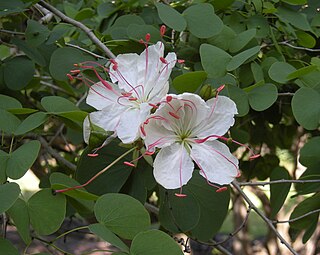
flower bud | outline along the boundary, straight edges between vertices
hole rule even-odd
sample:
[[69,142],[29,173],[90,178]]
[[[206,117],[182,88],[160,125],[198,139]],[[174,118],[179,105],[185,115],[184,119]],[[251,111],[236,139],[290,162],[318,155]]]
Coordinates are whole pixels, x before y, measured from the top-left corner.
[[199,93],[200,97],[204,99],[206,101],[212,98],[213,98],[214,95],[211,87],[209,84],[207,84],[203,86],[202,87]]

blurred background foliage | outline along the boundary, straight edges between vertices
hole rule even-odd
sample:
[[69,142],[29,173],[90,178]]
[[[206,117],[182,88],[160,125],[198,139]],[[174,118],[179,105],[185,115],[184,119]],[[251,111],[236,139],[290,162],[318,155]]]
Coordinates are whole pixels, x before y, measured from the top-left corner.
[[[174,196],[174,191],[165,190],[154,182],[151,165],[145,160],[140,160],[136,168],[126,166],[120,161],[85,188],[53,196],[51,190],[74,186],[85,182],[129,149],[116,140],[99,151],[99,157],[91,158],[86,155],[102,142],[107,134],[98,134],[91,138],[91,146],[86,147],[82,135],[82,123],[88,112],[94,110],[85,103],[88,88],[76,79],[70,81],[67,76],[77,62],[96,61],[105,65],[111,56],[88,36],[90,32],[115,54],[134,52],[141,53],[145,47],[138,41],[150,32],[152,43],[163,40],[167,52],[173,51],[185,62],[176,66],[172,73],[170,91],[174,93],[191,92],[200,94],[205,100],[212,97],[219,86],[226,85],[222,93],[236,102],[239,113],[235,124],[227,135],[240,142],[248,144],[263,156],[253,161],[249,161],[247,152],[236,146],[230,145],[240,160],[241,177],[239,183],[270,220],[287,220],[278,229],[300,254],[315,254],[320,232],[318,221],[320,208],[320,139],[319,135],[320,111],[320,6],[319,0],[260,0],[166,1],[130,0],[126,1],[90,0],[74,1],[0,0],[0,129],[1,133],[0,162],[0,209],[4,228],[0,244],[10,255],[19,253],[5,238],[6,221],[15,226],[25,244],[29,246],[33,239],[57,232],[65,218],[74,216],[88,220],[90,231],[119,249],[118,254],[163,254],[164,246],[167,254],[182,254],[174,240],[167,235],[183,233],[195,240],[208,243],[225,253],[223,245],[214,245],[214,236],[224,230],[234,233],[232,249],[235,254],[254,254],[250,240],[250,228],[256,228],[255,214],[250,214],[252,207],[246,207],[241,193],[231,187],[227,192],[215,193],[196,172],[185,190],[189,197],[181,199]],[[20,193],[21,187],[13,181],[24,177],[29,168],[40,179],[40,189],[28,199]],[[262,250],[270,254],[286,254],[286,249],[278,243],[273,231],[267,228],[263,232]],[[249,181],[301,180],[296,183],[269,184],[265,186],[251,185]],[[166,34],[162,39],[159,31],[162,24],[167,26]],[[122,239],[133,240],[129,248]],[[131,153],[122,161],[133,159]],[[151,225],[158,230],[149,230]],[[93,79],[92,72],[86,74]],[[182,249],[188,250],[187,243]]]

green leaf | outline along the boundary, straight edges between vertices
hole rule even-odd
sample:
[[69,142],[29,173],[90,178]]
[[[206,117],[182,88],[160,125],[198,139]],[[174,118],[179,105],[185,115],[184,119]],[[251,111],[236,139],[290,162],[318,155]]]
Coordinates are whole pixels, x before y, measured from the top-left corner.
[[87,117],[88,113],[83,111],[71,111],[67,112],[64,112],[56,113],[58,116],[66,118],[75,122],[79,122],[83,123],[84,119]]
[[296,36],[297,34],[298,41],[297,41],[300,46],[308,48],[312,48],[316,45],[316,41],[314,37],[311,35],[303,31],[296,31]]
[[[282,183],[280,184],[271,184],[270,187],[270,194],[271,214],[271,218],[274,218],[279,211],[282,207],[285,201],[290,190],[291,184],[292,183]],[[291,180],[290,176],[288,172],[285,168],[281,167],[277,167],[271,172],[270,181],[281,180]]]
[[[266,17],[259,14],[258,15],[250,16],[247,25],[248,30],[249,29],[256,29],[256,33],[255,38],[265,38],[269,36],[270,30],[270,25],[269,25],[267,17]],[[259,1],[260,3],[260,0],[256,0]],[[264,3],[265,5],[265,2]]]
[[203,177],[195,170],[193,176],[184,190],[191,193],[195,198],[198,202],[200,207],[200,217],[199,222],[196,227],[191,230],[191,235],[199,240],[206,241],[210,239],[219,231],[226,216],[227,215],[230,197],[230,193],[228,189],[226,192],[217,193],[215,189],[208,185]]
[[0,151],[0,183],[2,183],[6,182],[7,178],[6,171],[7,166],[7,162],[10,156],[5,152],[1,150]]
[[310,66],[306,66],[295,71],[289,74],[287,77],[288,80],[295,79],[308,74],[316,70],[317,68],[317,66],[313,65],[308,65]]
[[[186,232],[193,229],[198,223],[200,218],[200,207],[196,199],[194,198],[192,193],[183,191],[188,196],[182,199],[174,195],[180,191],[173,190],[169,190],[165,191],[163,189],[160,195],[160,203],[159,220],[162,226],[168,230],[173,233],[177,233]],[[187,211],[186,208],[190,208]]]
[[36,63],[41,66],[45,66],[47,64],[46,60],[43,55],[39,52],[37,48],[33,47],[33,46],[28,44],[27,42],[20,39],[16,37],[13,37],[11,41],[11,43],[15,44],[18,48],[22,51],[32,60]]
[[158,29],[151,25],[146,25],[130,24],[127,29],[127,34],[129,38],[139,41],[142,39],[144,39],[147,33],[148,34],[149,33],[151,37],[150,38],[150,42],[156,43],[156,42],[161,40],[160,34]]
[[[309,180],[320,179],[319,164],[319,159],[316,159],[315,162],[317,163],[313,164],[310,164],[308,161],[308,167],[299,178],[299,180]],[[301,195],[313,193],[318,192],[320,192],[320,183],[296,183],[295,186],[296,192],[297,190],[297,195]],[[320,143],[318,144],[319,148],[315,148],[319,151]],[[300,160],[301,162],[301,157]]]
[[8,109],[7,111],[15,115],[17,115],[30,114],[38,111],[39,110],[28,108],[14,108],[12,109]]
[[314,137],[308,140],[308,141],[303,147],[300,151],[300,155],[299,159],[300,163],[307,167],[319,164],[320,162],[320,157],[319,159],[320,151],[320,137],[318,136],[319,137]]
[[[123,15],[118,18],[117,19],[110,29],[107,30],[107,32],[111,35],[113,39],[117,40],[122,39],[128,39],[128,27],[133,24],[140,25],[145,25],[145,24],[144,20],[140,17],[136,15],[130,14],[126,15]],[[142,38],[146,37],[145,36],[145,34],[144,34]],[[159,32],[158,30],[158,34],[159,36]]]
[[4,72],[4,80],[8,88],[12,90],[20,90],[24,88],[25,88],[32,79],[35,71],[35,67],[33,62],[29,59],[26,57],[22,56],[18,56],[11,59],[7,62],[5,63]]
[[[11,244],[11,242],[6,239],[4,239],[0,237],[0,247],[1,247],[0,251],[0,255],[19,255],[19,251]],[[0,13],[1,15],[1,11]]]
[[230,52],[234,53],[239,51],[243,48],[255,37],[256,33],[256,29],[250,29],[240,33],[231,41],[230,46],[229,48]]
[[83,21],[81,20],[92,18],[95,14],[94,10],[91,8],[85,8],[81,9],[75,16],[74,19],[78,21]]
[[259,86],[251,90],[248,94],[249,103],[252,108],[253,109],[257,111],[263,111],[267,109],[273,105],[276,101],[278,97],[278,91],[276,86],[272,84],[268,83],[261,86]]
[[289,23],[295,27],[304,31],[312,31],[312,29],[307,19],[306,15],[300,12],[287,8],[282,7],[278,7],[277,9],[277,13],[276,14],[279,18],[281,20],[284,22],[288,22]]
[[18,198],[20,193],[20,188],[18,184],[14,183],[6,183],[0,185],[0,214],[1,214],[9,209],[15,202]]
[[129,252],[129,249],[126,244],[122,242],[120,238],[118,237],[106,227],[104,225],[97,223],[95,224],[93,224],[89,225],[89,230],[107,242],[118,248],[122,251]]
[[150,231],[141,232],[133,239],[130,250],[130,255],[161,255],[165,254],[176,255],[183,255],[182,251],[178,244],[169,236],[163,232],[158,230],[148,230]]
[[238,87],[233,85],[226,85],[226,91],[229,97],[236,103],[238,112],[238,116],[244,116],[247,114],[248,114],[250,107],[249,109],[248,95],[245,91]]
[[183,13],[183,15],[187,21],[188,28],[191,33],[195,36],[199,38],[209,38],[220,33],[223,28],[223,23],[219,17],[214,13],[214,9],[212,5],[207,3],[198,3],[200,4],[193,5],[187,8]]
[[34,140],[24,144],[17,149],[12,153],[11,152],[10,157],[7,163],[7,168],[6,172],[7,176],[13,179],[18,179],[22,177],[28,170],[33,164],[38,156],[40,149],[41,146],[39,141]]
[[[320,209],[320,199],[319,194],[313,196],[306,199],[297,205],[293,211],[290,216],[290,220],[294,219],[301,216],[314,210]],[[315,219],[317,220],[319,216],[319,212],[318,212],[302,218],[302,219],[297,220],[289,223],[291,228],[297,229],[301,230],[306,229],[310,226],[310,222],[314,221]]]
[[9,134],[13,134],[14,132],[20,124],[21,122],[16,116],[4,110],[0,109],[0,119],[3,120],[7,120],[5,121],[0,121],[0,130],[5,132]]
[[227,66],[230,61],[232,58],[228,53],[221,49],[215,46],[207,44],[202,44],[200,47],[200,52],[201,62],[204,69],[208,74],[209,77],[214,78],[225,76],[227,72]]
[[313,130],[319,128],[320,118],[320,94],[315,90],[311,88],[300,88],[293,97],[292,102],[292,106],[293,114],[298,123],[308,130]]
[[156,3],[156,8],[157,8],[160,19],[162,20],[164,24],[173,29],[180,32],[184,30],[185,30],[187,23],[183,16],[177,11],[169,5],[168,5],[161,3]]
[[22,106],[20,102],[16,99],[12,97],[0,94],[0,109],[7,110],[7,109],[16,108],[22,108]]
[[29,226],[30,228],[30,221],[28,211],[28,209],[25,201],[19,198],[18,198],[12,207],[7,212],[14,224],[18,231],[18,232],[25,244],[30,244],[32,240],[31,241],[30,231]]
[[[56,172],[50,175],[50,181],[52,189],[56,190],[61,189],[63,189],[80,185],[78,182],[64,174]],[[92,200],[97,200],[98,198],[99,197],[95,195],[86,191],[84,188],[79,188],[81,189],[76,189],[65,192],[63,193],[66,195],[72,197],[76,199],[79,198],[79,199]]]
[[254,77],[255,82],[265,81],[264,80],[264,74],[262,69],[260,65],[255,62],[252,62],[250,66],[251,68],[252,73]]
[[43,112],[37,112],[29,116],[24,120],[23,120],[17,128],[14,133],[16,135],[21,135],[26,133],[38,127],[44,123],[48,118],[47,114]]
[[240,66],[246,61],[260,52],[260,46],[256,46],[256,47],[251,48],[244,51],[232,57],[231,61],[228,63],[227,67],[227,71],[232,71],[236,69]]
[[49,235],[53,233],[58,230],[62,223],[65,217],[66,209],[66,199],[64,195],[60,194],[53,195],[51,189],[43,189],[33,195],[28,201],[28,209],[30,217],[31,224],[36,232],[40,235]]
[[229,27],[225,25],[224,24],[222,31],[218,34],[208,39],[208,43],[216,46],[221,49],[226,50],[228,50],[230,45],[230,42],[236,37],[236,33]]
[[53,78],[60,81],[67,81],[68,79],[66,75],[70,72],[70,70],[74,69],[74,64],[77,64],[86,61],[95,61],[95,60],[92,56],[88,55],[77,49],[71,48],[58,48],[58,49],[54,51],[51,57],[49,66],[49,70]]
[[49,29],[45,26],[41,24],[37,21],[33,20],[29,20],[27,21],[27,25],[26,32],[25,30],[27,42],[35,47],[36,47],[45,42],[48,37],[50,33]]
[[146,230],[150,224],[150,218],[148,213],[141,203],[137,200],[127,195],[123,194],[114,193],[110,193],[102,196],[98,199],[95,205],[94,211],[97,221],[105,226],[110,230],[121,237],[127,239],[133,239],[135,235],[142,231]]
[[283,62],[276,62],[272,64],[268,72],[269,75],[271,79],[279,83],[283,84],[287,83],[288,79],[288,75],[297,70],[294,67],[287,63]]
[[293,5],[302,5],[307,4],[307,0],[280,0],[283,2]]
[[206,80],[207,76],[206,72],[202,71],[194,71],[196,72],[192,72],[186,73],[176,77],[173,81],[172,86],[176,89],[178,93],[189,92],[193,93],[200,87],[202,83]]
[[[76,180],[80,183],[84,183],[87,181],[104,168],[111,163],[117,158],[128,150],[119,146],[118,147],[118,142],[114,141],[109,144],[105,147],[99,150],[99,157],[90,157],[86,154],[91,153],[92,149],[88,148],[84,150],[78,163],[76,171]],[[121,188],[129,177],[132,168],[127,166],[122,163],[125,161],[131,161],[133,157],[127,156],[122,160],[124,161],[119,162],[88,185],[85,187],[88,191],[97,195],[100,195],[111,192],[119,192]]]
[[41,104],[46,111],[52,113],[61,113],[71,111],[79,111],[79,109],[75,104],[68,100],[62,97],[56,96],[50,96],[42,98],[41,103]]
[[19,0],[1,0],[0,3],[0,17],[3,16],[5,16],[14,13],[23,12],[27,6],[28,5]]

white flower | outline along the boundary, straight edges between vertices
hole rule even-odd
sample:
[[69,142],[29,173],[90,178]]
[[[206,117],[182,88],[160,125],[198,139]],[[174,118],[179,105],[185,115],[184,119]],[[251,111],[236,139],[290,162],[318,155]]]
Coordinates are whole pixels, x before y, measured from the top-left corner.
[[[193,160],[200,169],[200,174],[207,180],[210,185],[218,187],[210,183],[215,183],[220,185],[229,184],[238,176],[238,160],[230,152],[228,148],[224,143],[217,141],[217,138],[227,140],[227,138],[222,137],[234,123],[234,116],[237,112],[235,103],[227,97],[223,96],[218,96],[209,100],[206,102],[196,94],[185,93],[180,95],[169,95],[162,101],[160,106],[155,113],[150,116],[141,127],[141,132],[148,152],[153,152],[156,148],[160,148],[154,162],[154,176],[157,182],[167,189],[173,189],[180,188],[188,182],[192,176],[194,168]],[[184,196],[181,191],[177,195]]]
[[140,55],[134,53],[130,54],[121,54],[111,61],[111,65],[109,71],[109,75],[113,83],[102,80],[100,76],[96,73],[100,81],[90,87],[88,96],[86,102],[99,111],[90,113],[89,117],[84,121],[84,138],[87,143],[90,135],[90,127],[89,118],[91,123],[100,127],[107,131],[114,131],[123,143],[131,143],[140,137],[139,131],[139,127],[145,120],[150,113],[150,111],[159,101],[163,97],[167,94],[169,87],[168,79],[175,64],[177,59],[175,53],[169,53],[164,59],[164,47],[163,43],[159,42],[157,44],[146,48]]

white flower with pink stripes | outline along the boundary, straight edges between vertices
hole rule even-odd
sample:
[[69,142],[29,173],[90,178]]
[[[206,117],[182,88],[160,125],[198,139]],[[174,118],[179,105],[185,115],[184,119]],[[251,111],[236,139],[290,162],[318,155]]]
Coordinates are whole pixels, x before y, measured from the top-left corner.
[[[180,193],[175,195],[183,197],[182,188],[191,178],[194,170],[194,161],[200,170],[200,174],[207,180],[208,184],[217,187],[219,192],[225,189],[213,184],[214,183],[221,185],[230,184],[239,174],[237,158],[231,154],[227,146],[216,139],[229,140],[223,136],[234,123],[234,115],[238,113],[235,103],[227,97],[223,96],[217,96],[211,99],[206,102],[196,94],[185,93],[180,95],[168,95],[161,103],[159,108],[144,123],[140,128],[148,153],[154,152],[156,148],[160,149],[154,161],[154,176],[157,182],[167,189],[173,189],[180,188]],[[218,89],[219,92],[223,87]]]
[[150,113],[150,110],[168,93],[169,87],[169,78],[172,69],[175,65],[177,60],[175,53],[169,53],[164,59],[164,44],[161,42],[151,46],[146,46],[149,38],[147,34],[146,38],[147,42],[143,42],[147,48],[139,55],[134,53],[128,54],[119,54],[116,58],[111,60],[111,64],[109,69],[99,66],[98,67],[106,70],[110,77],[112,83],[101,78],[99,74],[95,71],[96,66],[85,64],[79,67],[94,70],[100,82],[96,83],[90,87],[86,103],[99,110],[91,113],[84,123],[84,138],[87,143],[90,135],[90,122],[95,125],[100,127],[107,131],[114,131],[123,143],[132,143],[140,137],[139,128]]

